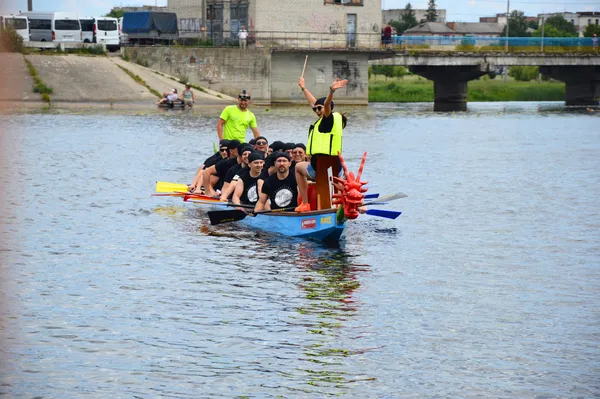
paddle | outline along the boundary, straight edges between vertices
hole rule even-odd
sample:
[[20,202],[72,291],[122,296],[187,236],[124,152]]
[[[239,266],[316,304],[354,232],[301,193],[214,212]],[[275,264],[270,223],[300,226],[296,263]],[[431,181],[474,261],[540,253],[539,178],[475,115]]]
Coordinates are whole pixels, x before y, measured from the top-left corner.
[[[238,210],[225,210],[223,211],[209,211],[208,214],[211,224],[212,225],[216,225],[224,223],[243,220],[249,214],[244,211]],[[262,214],[277,212],[293,211],[296,208],[291,207],[289,208],[284,208],[273,210],[266,210],[262,211],[254,212],[255,215]]]
[[364,197],[364,199],[374,199],[379,197],[379,193],[374,193],[372,194],[366,194]]
[[368,209],[366,212],[367,215],[382,217],[390,219],[396,219],[403,212],[396,211],[392,211],[376,209]]
[[254,209],[255,205],[245,204],[237,204],[230,202],[223,202],[217,199],[210,200],[206,199],[196,199],[193,194],[189,195],[184,195],[184,202],[190,202],[202,204],[219,205],[245,208],[250,209]]
[[404,198],[409,196],[403,193],[399,192],[394,194],[380,198],[378,200],[365,203],[360,206],[367,206],[371,205],[380,204],[394,200]]
[[169,182],[156,181],[156,187],[155,192],[159,193],[182,192],[188,192],[188,187],[186,184],[182,184]]

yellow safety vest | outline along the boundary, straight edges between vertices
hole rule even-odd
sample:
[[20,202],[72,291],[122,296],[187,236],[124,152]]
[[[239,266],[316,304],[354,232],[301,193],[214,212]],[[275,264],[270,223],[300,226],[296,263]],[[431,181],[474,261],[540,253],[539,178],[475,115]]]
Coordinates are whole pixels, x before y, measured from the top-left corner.
[[322,118],[317,121],[314,125],[311,125],[309,132],[309,136],[307,146],[307,154],[312,155],[321,154],[326,155],[337,156],[342,150],[342,137],[343,133],[342,122],[342,114],[335,112],[332,114],[334,118],[332,131],[323,133],[319,131],[319,126],[322,120]]

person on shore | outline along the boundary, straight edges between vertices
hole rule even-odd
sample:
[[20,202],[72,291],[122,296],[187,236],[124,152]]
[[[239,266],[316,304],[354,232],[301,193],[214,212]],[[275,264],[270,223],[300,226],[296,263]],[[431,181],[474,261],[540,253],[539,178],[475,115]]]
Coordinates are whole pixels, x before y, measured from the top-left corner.
[[244,25],[242,25],[238,33],[238,35],[239,45],[241,49],[246,49],[247,47],[247,41],[248,33]]
[[193,91],[192,89],[191,91],[191,85],[189,82],[185,84],[185,89],[183,93],[183,98],[184,106],[187,107],[192,108],[194,103],[195,103],[195,95]]
[[336,78],[331,85],[328,96],[317,99],[306,89],[304,80],[301,76],[298,83],[307,101],[311,106],[319,119],[309,128],[309,136],[307,144],[307,154],[312,157],[310,162],[301,162],[296,164],[295,171],[298,189],[302,199],[302,203],[296,208],[296,212],[307,212],[311,210],[307,195],[308,187],[308,178],[316,179],[316,162],[319,157],[328,156],[337,158],[342,149],[342,141],[343,129],[346,125],[346,119],[345,115],[333,111],[334,106],[333,99],[335,91],[346,86],[349,80],[341,80]]
[[255,139],[260,136],[257,126],[256,117],[248,108],[251,98],[250,94],[244,89],[238,94],[237,105],[232,105],[225,107],[220,116],[217,126],[217,132],[219,140],[225,139],[245,142],[246,130],[250,128]]
[[178,100],[179,98],[178,99],[177,89],[173,88],[169,93],[163,93],[163,98],[156,103],[158,105],[164,103],[172,103]]
[[298,189],[297,188],[296,178],[294,174],[290,172],[291,157],[286,152],[277,152],[275,155],[275,164],[276,172],[267,178],[262,185],[260,190],[259,199],[255,207],[255,212],[272,209],[273,210],[297,206]]
[[593,34],[592,43],[593,41],[593,50],[596,52],[598,49],[598,39],[597,34]]
[[237,180],[234,194],[233,195],[232,202],[236,204],[241,204],[256,205],[259,199],[258,188],[258,183],[264,162],[264,154],[260,152],[253,152],[248,155],[248,168],[246,172],[241,174]]

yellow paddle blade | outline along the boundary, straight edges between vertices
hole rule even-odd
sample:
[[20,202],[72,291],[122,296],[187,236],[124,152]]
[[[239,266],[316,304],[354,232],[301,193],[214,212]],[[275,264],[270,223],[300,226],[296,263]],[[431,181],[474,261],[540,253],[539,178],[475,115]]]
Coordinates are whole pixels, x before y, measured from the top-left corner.
[[188,187],[186,184],[182,184],[169,182],[165,182],[157,181],[156,184],[156,192],[186,192],[188,191]]

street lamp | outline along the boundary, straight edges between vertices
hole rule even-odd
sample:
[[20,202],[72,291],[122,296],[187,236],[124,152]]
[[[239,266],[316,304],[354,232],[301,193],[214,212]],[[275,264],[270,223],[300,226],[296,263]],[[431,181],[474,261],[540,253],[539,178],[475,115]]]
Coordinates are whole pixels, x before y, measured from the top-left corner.
[[[510,0],[507,0],[506,24],[506,29],[505,48],[505,52],[508,53],[508,47],[509,27],[509,20],[510,4]],[[504,70],[504,83],[506,84],[508,81],[508,69],[505,65]]]

